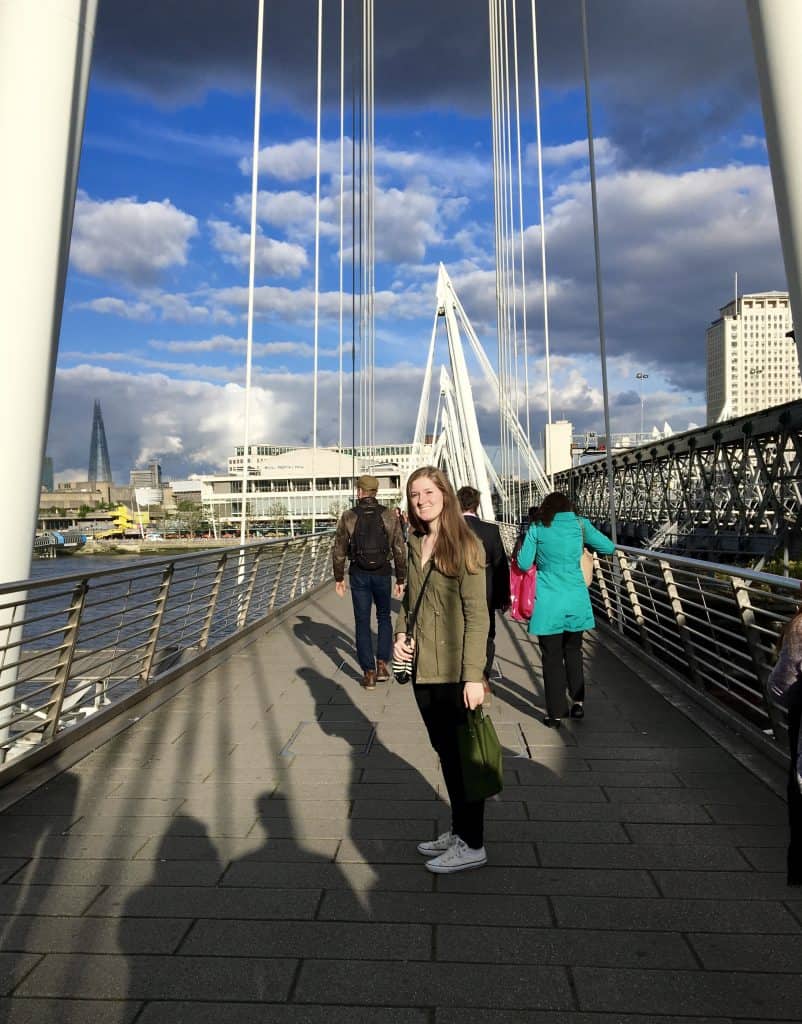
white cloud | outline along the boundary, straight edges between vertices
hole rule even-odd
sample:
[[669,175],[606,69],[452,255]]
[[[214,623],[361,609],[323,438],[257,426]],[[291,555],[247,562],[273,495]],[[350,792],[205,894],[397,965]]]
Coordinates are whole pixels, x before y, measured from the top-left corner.
[[115,297],[104,297],[81,303],[76,303],[72,308],[79,309],[84,309],[104,315],[111,315],[130,320],[148,320],[153,318],[153,308],[150,303],[138,300],[130,301]]
[[[587,164],[589,155],[587,138],[560,145],[543,147],[543,164],[558,168],[573,163]],[[604,137],[594,138],[594,157],[600,168],[614,164],[617,155],[616,150],[610,139]],[[531,144],[526,147],[525,153],[527,165],[536,166],[537,160],[537,152],[536,145]]]
[[[305,249],[299,245],[266,237],[257,229],[256,248],[256,269],[258,273],[267,274],[283,277],[297,278],[309,263]],[[212,244],[226,262],[239,266],[248,266],[250,256],[250,236],[227,222],[212,219],[209,223],[212,233]]]
[[167,199],[160,202],[138,202],[135,197],[122,197],[106,201],[96,201],[81,191],[76,202],[71,249],[71,261],[77,270],[95,276],[119,280],[139,285],[154,283],[168,268],[186,265],[189,242],[198,232],[197,218],[178,209]]

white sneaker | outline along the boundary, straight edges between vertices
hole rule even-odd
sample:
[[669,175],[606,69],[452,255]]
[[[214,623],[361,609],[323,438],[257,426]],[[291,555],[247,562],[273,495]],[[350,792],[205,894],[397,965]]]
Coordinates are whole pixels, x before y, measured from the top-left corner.
[[418,844],[417,851],[424,856],[429,857],[434,857],[447,851],[457,838],[451,831],[447,831],[434,840],[430,841],[425,841]]
[[425,866],[430,871],[434,873],[451,873],[480,867],[486,864],[487,857],[485,848],[471,849],[460,837],[456,836],[452,844],[447,851],[427,862]]

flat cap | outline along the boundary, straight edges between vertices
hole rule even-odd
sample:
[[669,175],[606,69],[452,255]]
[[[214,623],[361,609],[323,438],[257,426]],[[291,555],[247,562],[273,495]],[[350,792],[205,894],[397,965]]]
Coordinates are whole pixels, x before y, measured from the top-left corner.
[[357,479],[357,488],[367,492],[377,492],[379,487],[379,480],[373,476],[368,474],[364,474]]

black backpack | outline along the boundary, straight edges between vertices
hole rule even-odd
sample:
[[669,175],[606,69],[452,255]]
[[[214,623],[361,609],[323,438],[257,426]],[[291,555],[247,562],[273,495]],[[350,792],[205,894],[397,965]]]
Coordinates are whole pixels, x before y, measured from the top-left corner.
[[383,507],[378,505],[366,506],[355,506],[356,521],[350,542],[349,559],[360,569],[367,571],[374,571],[384,566],[389,561],[390,546],[382,515]]

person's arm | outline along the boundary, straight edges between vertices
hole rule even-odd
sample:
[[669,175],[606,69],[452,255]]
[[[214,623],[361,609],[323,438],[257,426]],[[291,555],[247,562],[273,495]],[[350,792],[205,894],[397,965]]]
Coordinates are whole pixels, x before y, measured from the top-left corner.
[[395,514],[391,512],[390,519],[385,521],[385,525],[390,525],[390,540],[396,583],[396,597],[400,597],[406,582],[407,564],[407,551],[400,520]]
[[480,705],[484,699],[484,685],[482,681],[486,657],[486,643],[490,623],[487,605],[485,576],[484,572],[470,573],[463,567],[460,578],[460,594],[464,623],[462,650],[462,667],[461,678],[464,682],[463,695],[465,706],[472,709]]
[[332,551],[333,573],[335,581],[335,588],[339,596],[343,596],[345,592],[345,564],[348,554],[350,543],[350,535],[346,521],[346,513],[340,517],[336,530]]
[[534,564],[537,550],[537,527],[533,523],[528,529],[526,535],[516,558],[516,561],[519,569],[525,572]]
[[615,549],[615,545],[611,539],[597,529],[584,517],[580,517],[584,541],[584,545],[604,555],[609,555],[613,553]]

